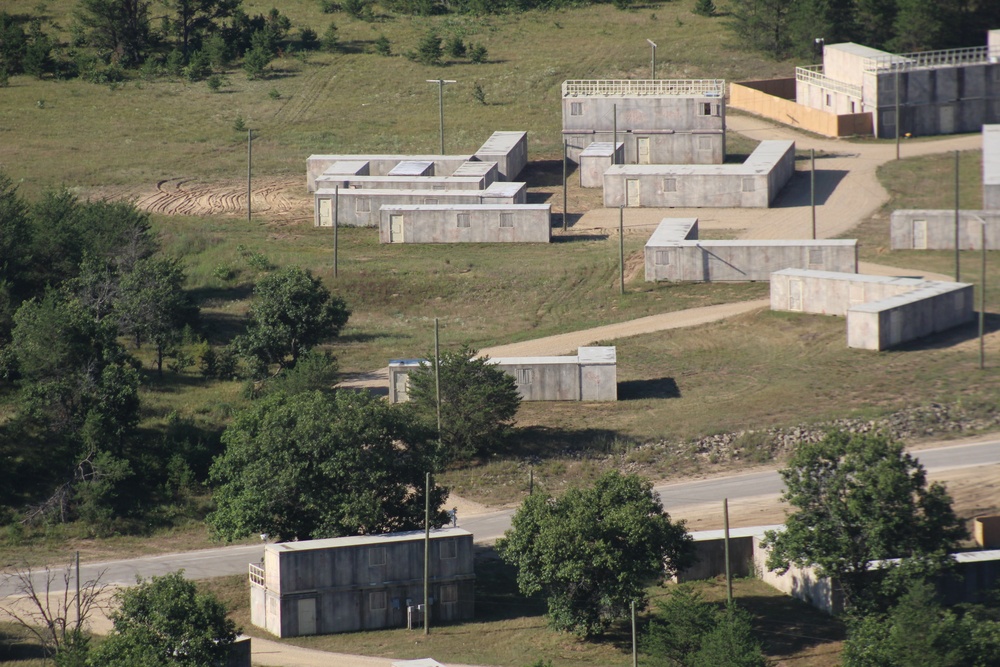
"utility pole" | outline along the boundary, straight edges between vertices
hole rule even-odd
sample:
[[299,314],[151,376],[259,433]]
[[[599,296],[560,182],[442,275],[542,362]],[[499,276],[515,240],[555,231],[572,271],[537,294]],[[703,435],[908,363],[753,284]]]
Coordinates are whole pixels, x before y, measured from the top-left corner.
[[730,554],[730,540],[729,525],[728,498],[724,498],[724,546],[725,568],[727,591],[727,600],[729,605],[733,604],[732,584]]
[[563,146],[563,159],[562,163],[563,175],[563,202],[562,225],[562,229],[565,233],[567,229],[567,203],[568,199],[567,192],[567,163],[568,141],[564,139]]
[[620,294],[624,295],[625,291],[624,278],[624,252],[623,229],[623,215],[624,205],[620,205],[619,210],[619,249],[620,271]]
[[979,217],[981,228],[982,259],[981,272],[980,302],[979,315],[979,366],[980,370],[985,370],[985,359],[984,338],[985,324],[986,280],[987,246],[986,221]]
[[816,195],[815,188],[815,149],[810,149],[810,192],[811,210],[812,232],[812,238],[814,241],[817,237],[816,212],[816,203],[815,199]]
[[248,128],[247,133],[248,140],[247,145],[247,219],[248,223],[251,222],[252,214],[252,192],[251,185],[252,163],[252,130]]
[[651,45],[652,52],[651,63],[651,79],[656,79],[656,51],[657,45],[651,40],[647,38],[647,42]]
[[959,176],[960,154],[958,150],[955,151],[954,180],[954,196],[955,200],[954,213],[954,217],[955,253],[955,281],[960,283],[960,209]]
[[339,226],[339,184],[335,186],[333,219],[334,233],[334,277],[338,277],[338,248]]
[[425,479],[425,529],[424,554],[424,634],[429,636],[429,620],[430,616],[429,599],[429,563],[430,525],[429,521],[430,517],[430,501],[431,473],[427,471]]
[[439,320],[435,317],[434,324],[434,361],[435,377],[436,399],[437,424],[439,448],[441,444],[441,401],[440,378],[439,347]]
[[439,87],[439,115],[440,137],[440,155],[444,155],[445,151],[444,130],[443,94],[444,85],[458,82],[455,80],[433,79],[435,80],[425,80],[429,83],[437,83]]
[[899,67],[900,63],[893,63],[894,69],[895,106],[894,112],[895,132],[895,144],[896,160],[900,160],[900,114]]
[[616,102],[613,106],[613,154],[612,165],[617,164],[617,155],[616,151],[617,143],[617,134],[618,136],[617,127],[617,106]]
[[79,551],[75,551],[75,572],[76,594],[76,612],[77,624],[76,626],[78,630],[82,628],[81,609],[81,601],[80,560],[80,556]]
[[638,663],[637,658],[636,624],[636,613],[635,602],[634,599],[631,603],[631,621],[632,643],[632,667],[637,667]]

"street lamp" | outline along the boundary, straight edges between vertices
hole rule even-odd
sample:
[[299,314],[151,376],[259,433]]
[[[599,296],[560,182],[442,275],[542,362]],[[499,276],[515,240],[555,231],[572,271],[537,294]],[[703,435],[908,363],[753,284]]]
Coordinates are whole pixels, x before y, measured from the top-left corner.
[[651,79],[655,79],[656,65],[656,50],[657,46],[655,42],[647,38],[647,42],[651,45],[652,54],[651,61]]
[[426,80],[426,82],[439,84],[439,110],[440,132],[440,153],[438,154],[444,155],[445,151],[444,136],[444,124],[443,101],[443,89],[445,84],[452,84],[457,82],[454,80],[435,79],[433,80]]
[[814,39],[814,43],[818,56],[822,58],[823,52],[823,48],[825,45],[825,38],[819,37]]

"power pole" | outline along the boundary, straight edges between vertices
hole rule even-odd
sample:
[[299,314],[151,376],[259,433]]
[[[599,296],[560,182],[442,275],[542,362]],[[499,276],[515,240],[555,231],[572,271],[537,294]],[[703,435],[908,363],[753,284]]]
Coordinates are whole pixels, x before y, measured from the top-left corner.
[[817,237],[816,212],[815,191],[815,149],[810,149],[810,192],[811,210],[812,232],[812,238],[814,241]]
[[954,208],[955,260],[955,281],[960,283],[960,209],[959,176],[960,154],[957,149],[955,152],[954,179],[954,188],[955,204]]
[[731,605],[733,601],[732,586],[730,555],[730,540],[729,525],[728,498],[724,498],[724,546],[725,568],[727,591],[727,602]]
[[568,141],[564,139],[563,146],[563,160],[562,164],[563,172],[563,202],[562,225],[562,229],[565,233],[567,229],[567,163]]
[[430,500],[431,474],[427,471],[425,479],[425,529],[424,552],[424,634],[429,636],[429,620],[430,616],[429,601],[429,550],[430,526],[429,522],[430,514]]
[[441,444],[441,399],[440,378],[439,347],[439,320],[435,317],[434,324],[434,353],[435,357],[434,361],[435,377],[436,399],[437,424],[439,448]]
[[252,163],[252,130],[248,128],[247,133],[248,140],[247,147],[247,219],[248,223],[251,222],[252,214],[252,192],[251,185]]
[[338,277],[338,247],[339,225],[339,184],[335,186],[333,222],[334,230],[334,277]]
[[619,248],[620,270],[620,294],[624,295],[625,291],[624,278],[624,252],[623,229],[623,215],[624,205],[619,206]]

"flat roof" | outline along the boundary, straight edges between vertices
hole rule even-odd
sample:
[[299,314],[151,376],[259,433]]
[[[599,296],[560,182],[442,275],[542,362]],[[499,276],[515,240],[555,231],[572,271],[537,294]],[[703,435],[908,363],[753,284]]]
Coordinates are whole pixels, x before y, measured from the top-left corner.
[[562,85],[563,98],[586,97],[709,97],[723,99],[725,94],[725,80],[721,79],[596,79],[592,80],[565,80]]
[[498,169],[498,163],[494,161],[488,161],[473,160],[465,162],[453,171],[452,176],[461,176],[484,175],[495,169]]
[[895,55],[889,52],[851,42],[834,44],[825,46],[824,51],[829,50],[841,51],[854,55],[867,58],[872,58],[882,56],[888,56]]
[[470,154],[440,155],[433,154],[427,155],[381,154],[312,154],[306,160],[362,161],[385,160],[412,161],[469,160],[474,156]]
[[816,270],[810,269],[784,269],[779,271],[772,272],[772,275],[785,275],[803,277],[808,277],[827,280],[834,280],[854,282],[893,284],[914,289],[932,281],[927,280],[921,277],[884,276]]
[[363,160],[338,160],[324,170],[323,174],[352,175],[356,175],[358,171],[361,171],[369,166],[369,161]]
[[663,218],[648,240],[645,246],[666,245],[675,245],[685,240],[691,230],[698,223],[698,218]]
[[[761,536],[767,531],[773,530],[783,532],[786,527],[782,524],[774,524],[730,529],[729,534],[730,538],[737,538]],[[693,531],[689,533],[692,539],[696,542],[720,540],[725,538],[725,533],[724,529],[715,529],[717,530]]]
[[[423,530],[397,532],[371,535],[353,536],[267,544],[264,550],[278,553],[338,548],[356,546],[376,546],[385,544],[423,540],[425,534]],[[430,539],[436,539],[466,536],[472,536],[472,533],[462,528],[449,527],[430,530]]]
[[616,147],[619,148],[624,147],[624,142],[618,142],[616,146],[613,142],[592,142],[580,152],[580,157],[590,156],[597,157],[608,157],[613,156],[616,151]]
[[420,359],[394,359],[389,361],[389,367],[419,367],[422,363],[426,363],[428,360]]
[[578,355],[526,357],[500,357],[488,359],[490,363],[507,366],[524,365],[569,364],[575,363],[598,364],[616,364],[616,346],[587,346],[578,348]]
[[518,144],[522,139],[526,138],[527,132],[523,131],[495,131],[483,144],[476,152],[476,155],[485,154],[506,154],[512,148]]
[[392,173],[383,175],[344,175],[324,173],[316,178],[316,183],[326,183],[332,181],[366,183],[380,182],[391,183],[441,184],[454,183],[476,183],[483,181],[483,176],[468,175],[434,176],[426,176],[417,174],[411,175],[405,175]]
[[[345,188],[339,190],[339,197],[375,196],[421,196],[426,198],[445,197],[469,197],[498,196],[498,193],[488,190],[471,190],[447,189],[441,190],[410,188]],[[325,187],[317,189],[314,193],[314,197],[333,197],[335,193],[334,188]]]
[[611,165],[605,172],[606,175],[660,175],[664,176],[677,175],[760,175],[768,173],[789,150],[794,150],[794,141],[786,140],[766,140],[761,142],[743,164],[699,165],[638,164]]
[[518,182],[496,181],[488,186],[483,192],[490,196],[510,196],[515,195],[526,188],[526,183],[522,182]]
[[551,204],[498,204],[418,204],[384,205],[380,209],[387,211],[502,211],[506,212],[524,210],[551,210]]
[[425,175],[427,171],[433,169],[434,163],[432,160],[405,160],[393,167],[387,174],[389,176],[421,176]]
[[849,308],[849,312],[866,312],[875,313],[902,306],[956,291],[973,288],[971,284],[937,281],[930,281],[911,290],[877,300],[854,305]]
[[983,140],[982,156],[983,166],[983,185],[995,185],[1000,184],[1000,124],[992,124],[990,125],[984,125],[982,130]]

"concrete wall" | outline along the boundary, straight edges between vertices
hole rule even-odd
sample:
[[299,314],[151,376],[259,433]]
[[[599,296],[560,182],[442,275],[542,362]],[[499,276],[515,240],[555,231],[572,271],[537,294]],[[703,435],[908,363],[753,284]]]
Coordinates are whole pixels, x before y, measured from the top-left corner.
[[[422,603],[424,531],[353,538],[338,538],[267,546],[265,552],[266,587],[251,583],[251,610],[253,623],[280,637],[286,637],[406,626],[407,605]],[[432,530],[430,548],[430,571],[432,583],[431,618],[439,622],[472,618],[474,610],[473,534],[460,529]]]
[[407,190],[385,189],[341,189],[338,194],[332,189],[324,188],[316,191],[314,198],[314,226],[324,227],[333,225],[333,205],[337,201],[338,225],[378,227],[380,219],[379,208],[384,205],[408,206],[417,205],[524,204],[526,200],[526,183],[495,182],[484,190]]
[[788,268],[803,268],[852,273],[857,273],[857,240],[737,240],[697,241],[697,221],[693,219],[680,220],[664,218],[645,246],[645,275],[647,281],[686,281],[707,282],[730,281],[768,281],[772,272]]
[[484,190],[493,182],[484,176],[347,176],[324,174],[316,178],[317,189],[331,189],[338,185],[341,189],[435,190]]
[[[714,578],[725,574],[726,569],[725,558],[725,532],[720,530],[690,532],[693,541],[695,560],[691,566],[678,572],[672,580],[678,583]],[[753,554],[753,536],[762,534],[766,529],[779,528],[781,526],[757,526],[759,527],[731,529],[729,542],[730,558],[730,571],[733,577],[752,577],[756,572]]]
[[526,242],[547,243],[551,240],[551,204],[527,205],[490,205],[382,206],[380,210],[380,242],[385,243]]
[[611,143],[616,140],[624,145],[623,164],[721,164],[725,157],[725,133],[720,131],[680,132],[670,130],[626,131],[619,129],[617,136],[613,131],[571,130],[564,131],[563,137],[567,144],[567,157],[578,164],[580,152],[593,143]]
[[876,350],[882,350],[960,325],[972,319],[973,288],[970,284],[792,269],[774,272],[771,277],[771,310],[840,315],[847,315],[847,347]]
[[581,187],[588,188],[603,187],[603,174],[611,165],[624,163],[624,143],[619,141],[616,147],[610,142],[592,143],[581,152],[578,159],[579,164],[580,182]]
[[982,548],[993,549],[1000,547],[1000,515],[993,515],[989,516],[979,516],[974,518],[973,525],[973,536],[976,543]]
[[521,172],[528,162],[528,152],[527,133],[518,131],[498,131],[493,133],[476,153],[475,157],[484,162],[497,162],[499,179],[506,181],[513,181]]
[[[916,249],[939,250],[953,250],[955,246],[955,210],[896,210],[891,214],[890,223],[891,250],[911,250]],[[982,246],[982,225],[980,219],[986,223],[986,246],[988,250],[1000,250],[1000,211],[959,211],[959,249],[964,250],[980,250]]]
[[[982,129],[983,141],[982,157],[983,167],[983,208],[993,210],[1000,209],[1000,125],[984,125]],[[1000,44],[996,47],[1000,51]]]
[[743,165],[613,165],[604,174],[604,205],[609,208],[624,205],[631,207],[768,207],[794,173],[794,141],[763,141]]
[[735,83],[730,85],[730,106],[739,109],[781,122],[787,125],[831,137],[837,137],[872,134],[872,115],[858,109],[858,113],[838,114],[808,107],[795,101],[795,78]]
[[430,161],[434,163],[434,173],[443,174],[451,174],[464,163],[472,159],[473,155],[384,155],[376,154],[366,155],[311,155],[307,160],[307,190],[312,193],[317,189],[315,179],[335,163],[341,161],[354,162],[363,161],[369,164],[369,175],[380,176],[386,175],[401,162],[408,161]]

